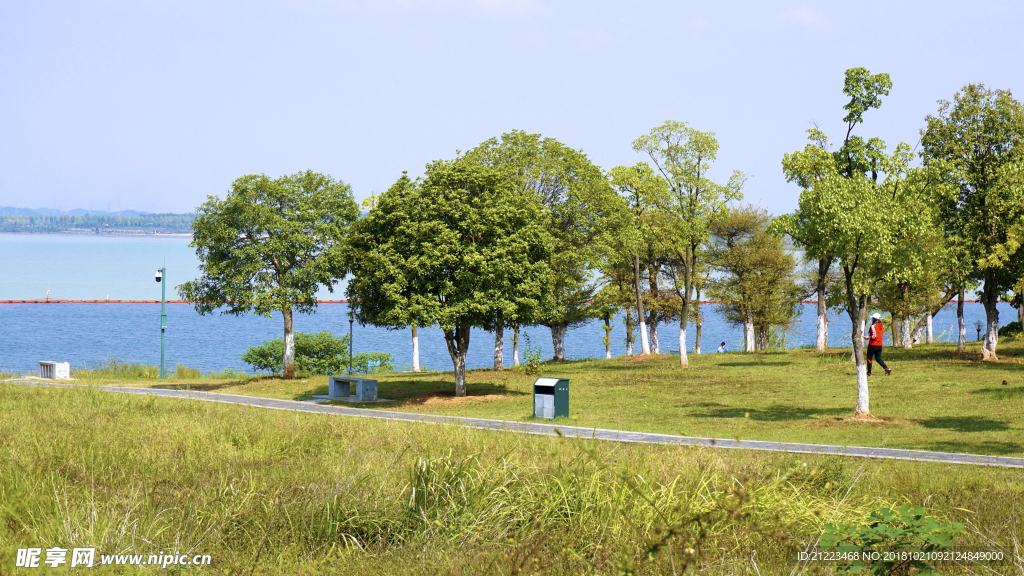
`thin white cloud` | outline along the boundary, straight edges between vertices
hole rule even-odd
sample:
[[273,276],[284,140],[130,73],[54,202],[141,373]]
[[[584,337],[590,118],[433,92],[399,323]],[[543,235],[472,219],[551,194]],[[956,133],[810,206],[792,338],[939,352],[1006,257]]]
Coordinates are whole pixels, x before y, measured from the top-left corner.
[[789,10],[782,13],[776,18],[778,22],[804,25],[819,25],[827,23],[827,20],[823,14],[810,8],[806,4]]

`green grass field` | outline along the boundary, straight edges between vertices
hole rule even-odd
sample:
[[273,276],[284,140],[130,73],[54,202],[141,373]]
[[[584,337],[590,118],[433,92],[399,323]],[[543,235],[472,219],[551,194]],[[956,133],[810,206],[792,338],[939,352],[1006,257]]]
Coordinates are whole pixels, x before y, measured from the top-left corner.
[[[856,399],[856,382],[848,348],[820,354],[810,349],[758,354],[731,353],[690,356],[690,369],[679,370],[677,356],[633,357],[543,364],[542,376],[570,377],[570,422],[580,426],[710,437],[915,449],[1024,457],[1024,340],[1000,342],[998,362],[979,362],[975,343],[961,356],[950,343],[919,347],[909,350],[886,348],[885,359],[893,370],[891,377],[877,374],[870,379],[872,413],[886,422],[871,424],[849,422]],[[532,376],[512,369],[502,371],[474,370],[467,372],[468,398],[453,398],[454,380],[451,372],[377,374],[380,396],[397,402],[362,406],[368,408],[515,420],[532,420]],[[80,374],[83,382],[162,387],[180,387],[288,399],[304,399],[313,394],[326,394],[327,379],[323,376],[287,381],[269,378],[175,379],[159,382],[101,371]]]
[[[1011,559],[1021,540],[1024,475],[1020,470],[667,446],[623,445],[472,430],[454,426],[403,423],[261,409],[207,402],[113,394],[82,387],[63,389],[0,384],[0,574],[76,573],[68,569],[14,569],[17,548],[96,547],[98,554],[151,554],[170,552],[211,555],[211,566],[155,569],[166,574],[510,574],[682,574],[728,574],[828,574],[834,564],[797,565],[797,552],[815,541],[828,522],[863,523],[868,513],[881,507],[915,503],[939,520],[966,523],[956,544],[1004,551]],[[582,363],[567,366],[581,374],[607,374],[608,380],[591,384],[594,396],[618,374],[634,379],[626,390],[668,378],[660,363],[621,366],[613,361],[603,373]],[[474,388],[504,391],[521,416],[521,397],[509,392],[526,380],[516,375],[486,384],[485,373],[475,373]],[[950,574],[1024,574],[1020,558],[992,570],[972,564],[943,571]],[[154,568],[106,566],[88,574],[154,574]],[[444,375],[430,375],[424,386],[443,386]],[[492,410],[497,401],[458,408]],[[735,355],[714,362],[741,362]]]

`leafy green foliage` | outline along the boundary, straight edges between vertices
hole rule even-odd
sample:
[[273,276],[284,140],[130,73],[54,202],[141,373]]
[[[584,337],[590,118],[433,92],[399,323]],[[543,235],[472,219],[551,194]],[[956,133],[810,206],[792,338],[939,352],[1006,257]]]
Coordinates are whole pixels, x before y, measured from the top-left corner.
[[401,330],[410,325],[425,326],[440,325],[455,369],[456,395],[465,396],[465,361],[472,326],[486,328],[498,314],[503,318],[528,318],[549,301],[552,281],[549,263],[552,252],[552,240],[544,225],[543,209],[532,193],[520,190],[509,172],[464,159],[430,163],[425,178],[414,182],[404,175],[380,197],[376,208],[353,226],[347,262],[354,275],[345,292],[356,303],[354,312],[358,321]]
[[[349,186],[328,176],[308,171],[273,179],[260,175],[246,175],[232,182],[232,191],[222,200],[212,196],[198,208],[198,215],[193,223],[193,240],[189,245],[195,248],[200,262],[201,277],[177,286],[182,298],[193,302],[197,312],[205,315],[223,307],[225,313],[238,315],[250,311],[269,317],[275,310],[283,313],[285,342],[291,344],[293,308],[301,312],[312,312],[316,306],[315,295],[322,284],[330,290],[345,273],[342,256],[349,225],[358,218],[358,209]],[[293,350],[285,349],[283,355],[284,377],[294,377]]]
[[1022,326],[1021,322],[1017,321],[1013,321],[999,328],[998,335],[1001,337],[1010,337],[1022,334]]
[[[338,374],[347,371],[349,359],[349,336],[346,334],[339,338],[327,331],[311,334],[299,332],[295,334],[295,360],[298,371],[311,375],[330,374]],[[279,375],[283,369],[284,339],[278,338],[250,348],[240,357],[257,371],[268,371]],[[352,356],[353,373],[365,374],[394,371],[394,367],[390,354],[386,353],[362,353]]]
[[575,150],[554,139],[516,130],[496,138],[491,138],[465,154],[464,158],[494,168],[502,168],[512,175],[512,182],[521,192],[533,195],[542,208],[542,223],[552,240],[552,250],[549,266],[552,276],[551,300],[549,305],[535,311],[535,319],[502,317],[506,325],[537,322],[548,327],[564,329],[579,325],[590,319],[588,307],[596,289],[592,272],[601,262],[600,237],[608,232],[607,220],[617,207],[615,194],[599,167],[595,166],[582,151]]
[[524,333],[523,338],[524,343],[522,351],[523,357],[523,362],[522,367],[524,372],[529,375],[540,375],[542,358],[539,346],[532,345],[528,335]]
[[965,527],[960,523],[943,523],[925,514],[925,509],[907,503],[898,509],[882,508],[871,513],[864,525],[836,523],[827,525],[819,543],[823,549],[858,553],[859,559],[841,563],[838,569],[839,573],[848,574],[868,573],[877,576],[897,576],[909,574],[936,576],[940,574],[925,562],[912,556],[906,557],[886,553],[936,552],[952,547],[954,536]]

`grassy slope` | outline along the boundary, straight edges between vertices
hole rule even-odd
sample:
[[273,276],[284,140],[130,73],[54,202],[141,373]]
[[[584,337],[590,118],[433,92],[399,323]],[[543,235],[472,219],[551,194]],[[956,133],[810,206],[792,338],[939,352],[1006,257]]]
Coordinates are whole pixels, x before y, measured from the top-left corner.
[[[838,421],[852,415],[856,397],[855,377],[848,350],[839,349],[820,355],[810,349],[760,354],[731,353],[690,356],[691,367],[684,371],[677,368],[678,356],[580,361],[543,365],[543,375],[571,378],[570,411],[574,425],[699,436],[918,449],[1024,457],[1024,341],[1000,343],[1000,362],[979,363],[974,344],[967,355],[958,355],[951,344],[939,344],[906,350],[887,348],[884,355],[894,374],[888,377],[877,374],[870,379],[872,414],[889,420],[883,424],[855,424]],[[452,373],[393,373],[378,376],[380,396],[395,399],[395,403],[364,406],[370,408],[515,420],[531,420],[533,377],[518,371],[473,370],[467,374],[469,399],[449,398],[454,387]],[[160,384],[98,375],[83,381],[153,386],[183,387],[298,400],[326,392],[326,376],[288,382],[275,379],[211,380],[172,380]]]
[[[814,539],[827,521],[862,521],[868,512],[884,505],[918,504],[940,519],[968,523],[959,545],[1009,548],[1020,543],[1024,478],[1020,471],[962,466],[722,451],[698,448],[590,443],[465,429],[265,410],[203,402],[109,394],[85,389],[48,389],[0,384],[0,573],[11,573],[17,547],[97,546],[100,551],[144,554],[176,550],[212,555],[212,568],[167,569],[167,574],[520,574],[616,574],[621,563],[634,564],[638,574],[669,574],[681,567],[685,547],[693,544],[693,531],[684,530],[650,563],[642,556],[658,527],[698,516],[709,522],[697,564],[705,574],[753,573],[752,554],[760,574],[791,574],[796,551]],[[151,569],[108,568],[89,572],[101,574],[152,573]],[[723,511],[737,507],[746,517],[727,517]],[[1020,560],[1008,573],[1024,572]],[[823,565],[811,565],[808,574],[819,573]],[[32,568],[15,573],[49,572]]]

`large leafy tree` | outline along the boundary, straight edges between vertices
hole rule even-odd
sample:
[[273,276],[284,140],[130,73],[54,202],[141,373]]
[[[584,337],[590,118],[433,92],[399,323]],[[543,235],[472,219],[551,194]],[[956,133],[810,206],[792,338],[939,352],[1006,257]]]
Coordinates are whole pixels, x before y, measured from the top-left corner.
[[998,339],[998,298],[1019,280],[1024,262],[1021,258],[998,258],[997,251],[1008,241],[1008,233],[1024,214],[1024,107],[1014,99],[1009,91],[988,89],[982,84],[970,84],[961,89],[951,101],[940,101],[939,114],[926,117],[927,124],[922,133],[922,155],[926,164],[944,173],[949,184],[948,193],[940,198],[939,205],[948,236],[959,238],[973,266],[971,276],[982,283],[980,298],[986,310],[987,328],[981,354],[984,359],[995,359]]
[[531,323],[550,298],[552,275],[549,265],[553,242],[543,223],[543,209],[532,194],[521,190],[509,170],[489,167],[466,159],[438,161],[428,164],[424,179],[414,181],[404,175],[381,196],[376,207],[352,227],[347,261],[353,275],[345,293],[354,302],[355,318],[362,322],[397,330],[408,326],[441,326],[454,367],[457,397],[466,395],[465,366],[472,327],[488,328],[498,312],[502,317]]
[[744,351],[762,350],[766,347],[770,330],[777,326],[788,328],[797,314],[801,290],[797,283],[796,260],[784,247],[782,236],[767,231],[771,218],[764,210],[749,205],[733,209],[712,221],[710,227],[713,240],[709,261],[720,274],[710,281],[711,296],[720,302],[718,309],[728,321],[743,327],[744,339]]
[[[600,169],[592,163],[582,151],[573,149],[552,138],[516,130],[488,140],[466,153],[463,158],[507,171],[517,189],[525,194],[531,194],[543,208],[542,223],[554,242],[552,255],[549,264],[552,275],[552,300],[537,320],[551,329],[555,360],[565,360],[565,331],[589,320],[592,314],[588,309],[597,289],[595,270],[599,267],[601,257],[599,236],[606,231],[609,211],[615,210],[614,193]],[[498,314],[495,319],[496,345],[502,341],[503,326],[516,324],[516,319]]]
[[193,239],[189,246],[195,247],[200,263],[201,277],[178,286],[180,297],[192,302],[201,315],[220,309],[235,316],[250,311],[269,317],[273,312],[281,311],[284,322],[283,374],[286,379],[295,376],[295,344],[293,326],[293,310],[308,314],[316,309],[315,295],[321,285],[331,289],[345,273],[342,255],[349,227],[359,216],[349,185],[325,175],[307,171],[274,179],[262,175],[246,175],[234,181],[231,190],[223,200],[212,196],[196,210],[198,214],[192,224]]
[[701,258],[701,247],[709,238],[708,222],[727,209],[727,201],[742,199],[742,188],[748,175],[735,170],[725,184],[716,183],[709,176],[710,169],[717,156],[719,145],[714,133],[699,131],[688,126],[685,122],[668,121],[633,141],[633,149],[649,156],[663,185],[649,187],[650,196],[649,203],[657,208],[658,230],[662,232],[661,243],[677,269],[672,273],[674,289],[679,300],[679,333],[680,367],[687,367],[686,340],[687,325]]
[[818,130],[812,131],[811,138],[823,144],[806,147],[802,157],[789,156],[783,161],[788,177],[806,187],[800,196],[798,210],[793,214],[778,218],[772,229],[789,233],[797,244],[804,247],[808,258],[814,261],[830,260],[842,270],[842,294],[833,294],[834,302],[847,311],[852,323],[851,337],[854,354],[858,392],[855,415],[864,418],[871,417],[863,336],[867,314],[880,281],[901,282],[918,270],[927,259],[919,244],[934,225],[924,179],[909,170],[910,148],[902,142],[891,155],[886,154],[884,142],[876,138],[866,140],[851,133],[863,119],[863,112],[880,104],[880,96],[887,93],[891,85],[887,74],[872,74],[864,68],[847,69],[843,92],[851,98],[846,107],[847,132],[843,147],[834,153],[827,153],[827,137]]

